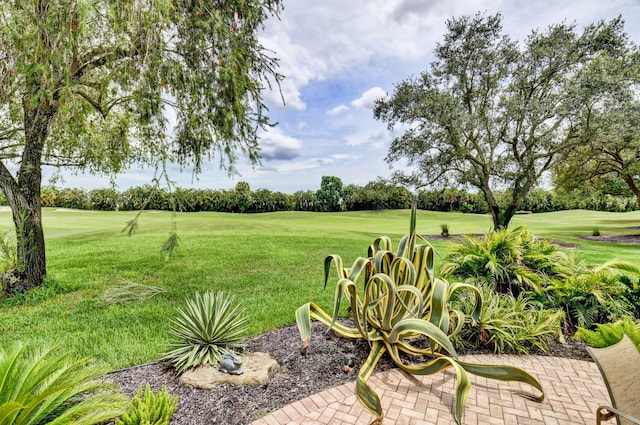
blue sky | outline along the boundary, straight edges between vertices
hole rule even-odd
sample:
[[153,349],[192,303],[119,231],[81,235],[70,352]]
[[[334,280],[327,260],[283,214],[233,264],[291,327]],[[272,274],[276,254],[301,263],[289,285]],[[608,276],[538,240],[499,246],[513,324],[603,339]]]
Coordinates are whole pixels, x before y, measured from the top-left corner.
[[[196,181],[189,170],[172,169],[171,177],[180,186],[218,189],[233,188],[238,181],[247,181],[253,190],[263,188],[291,193],[300,190],[317,190],[323,175],[337,176],[346,184],[363,185],[379,176],[387,177],[392,172],[384,159],[393,136],[384,125],[373,118],[372,105],[375,99],[393,91],[394,84],[428,68],[436,43],[442,40],[447,19],[481,12],[489,14],[502,12],[504,30],[520,41],[533,29],[544,29],[549,25],[564,21],[577,24],[579,28],[602,19],[609,20],[621,14],[626,22],[625,28],[634,42],[640,42],[640,0],[366,0],[284,0],[285,8],[279,19],[271,20],[261,35],[262,43],[280,58],[280,72],[287,77],[281,86],[284,103],[279,92],[265,92],[270,119],[280,124],[261,136],[263,165],[253,168],[242,159],[238,165],[241,176],[232,179],[218,169],[217,160],[206,166]],[[64,172],[64,181],[59,186],[92,188],[109,186],[109,177],[79,176]],[[115,181],[119,189],[150,183],[154,170],[127,170]]]

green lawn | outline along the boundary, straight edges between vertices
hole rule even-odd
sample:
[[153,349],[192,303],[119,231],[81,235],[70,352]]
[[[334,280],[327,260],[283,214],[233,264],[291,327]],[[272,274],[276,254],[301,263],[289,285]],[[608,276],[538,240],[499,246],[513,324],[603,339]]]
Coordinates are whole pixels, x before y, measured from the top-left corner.
[[[295,321],[294,311],[299,305],[312,300],[328,309],[332,306],[333,285],[323,291],[323,258],[329,254],[339,254],[348,264],[358,256],[365,256],[368,245],[378,236],[387,235],[395,242],[408,230],[409,210],[373,212],[323,213],[286,212],[252,215],[213,213],[184,213],[176,216],[181,245],[174,257],[166,263],[159,250],[170,229],[171,213],[147,212],[141,217],[139,232],[131,238],[121,231],[135,212],[102,212],[47,209],[44,214],[49,274],[45,286],[21,298],[0,301],[0,343],[15,340],[52,344],[58,343],[76,353],[95,357],[113,369],[156,360],[164,350],[169,320],[176,306],[181,306],[185,297],[211,289],[236,294],[250,314],[252,334],[260,333]],[[557,213],[518,215],[512,225],[525,224],[538,236],[579,244],[587,261],[600,262],[614,258],[640,261],[639,245],[618,245],[579,239],[577,235],[589,235],[596,226],[602,234],[640,232],[631,228],[640,225],[640,213],[608,213],[584,211],[567,211]],[[418,232],[424,235],[439,234],[441,223],[448,223],[451,233],[483,233],[490,230],[489,216],[421,211],[418,218]],[[146,301],[110,304],[105,299],[106,292],[127,282],[133,282],[160,287],[166,291]],[[0,230],[12,230],[10,211],[0,211]],[[432,240],[436,249],[444,255],[448,241]]]

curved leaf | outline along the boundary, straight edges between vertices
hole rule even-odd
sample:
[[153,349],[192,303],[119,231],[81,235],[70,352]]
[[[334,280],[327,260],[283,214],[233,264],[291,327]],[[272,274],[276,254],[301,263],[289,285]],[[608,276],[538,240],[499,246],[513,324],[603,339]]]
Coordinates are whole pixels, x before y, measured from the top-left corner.
[[512,366],[504,365],[489,365],[468,363],[463,361],[458,361],[463,368],[470,373],[483,377],[505,381],[512,381],[525,383],[537,389],[541,392],[541,395],[537,396],[530,394],[519,392],[517,393],[526,398],[540,402],[543,401],[545,396],[543,388],[539,381],[529,373],[521,369]]
[[377,394],[367,383],[379,360],[386,350],[385,345],[377,341],[374,341],[371,346],[371,350],[367,359],[360,369],[356,384],[356,393],[359,400],[365,407],[374,413],[381,419],[383,416],[383,412],[380,400]]

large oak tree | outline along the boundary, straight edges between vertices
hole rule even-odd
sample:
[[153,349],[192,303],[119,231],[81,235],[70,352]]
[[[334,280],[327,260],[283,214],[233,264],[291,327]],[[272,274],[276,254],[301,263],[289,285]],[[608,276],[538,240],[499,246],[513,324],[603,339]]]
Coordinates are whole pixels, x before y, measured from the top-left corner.
[[[617,54],[626,41],[621,19],[589,25],[579,34],[574,25],[562,24],[553,25],[543,31],[533,31],[521,45],[503,33],[501,14],[490,16],[478,14],[473,17],[465,17],[449,20],[443,42],[437,44],[432,65],[418,77],[412,77],[399,83],[391,97],[377,101],[374,112],[376,118],[387,123],[390,129],[402,124],[403,133],[392,142],[387,159],[391,163],[406,159],[415,172],[396,172],[396,179],[419,186],[428,185],[475,187],[483,194],[491,213],[495,229],[507,227],[523,199],[564,153],[587,141],[589,130],[589,105],[593,105],[592,98],[601,88],[583,86],[583,72],[595,58],[609,54]],[[504,190],[509,196],[507,205],[500,205],[495,194],[497,190]]]
[[203,161],[214,156],[231,171],[239,153],[245,154],[254,162],[259,161],[258,130],[269,124],[261,98],[264,86],[279,79],[276,59],[259,44],[257,33],[267,18],[279,13],[280,0],[2,0],[0,5],[0,186],[10,205],[16,229],[20,275],[26,287],[41,285],[46,272],[45,244],[42,226],[40,193],[43,165],[64,166],[95,173],[117,173],[132,164],[164,164],[173,162],[199,170]]
[[589,143],[585,143],[568,152],[554,167],[554,184],[564,190],[582,189],[586,187],[606,192],[621,190],[620,184],[633,194],[640,208],[640,51],[635,44],[629,43],[615,55],[608,55],[598,58],[584,73],[584,81],[579,87],[599,86],[602,97],[595,96],[589,108]]

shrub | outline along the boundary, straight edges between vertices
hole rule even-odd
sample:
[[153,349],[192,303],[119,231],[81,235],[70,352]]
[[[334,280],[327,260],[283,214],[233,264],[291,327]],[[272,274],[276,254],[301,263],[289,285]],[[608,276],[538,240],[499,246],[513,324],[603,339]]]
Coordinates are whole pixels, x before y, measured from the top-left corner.
[[73,359],[66,354],[53,349],[31,350],[18,342],[8,347],[0,347],[0,423],[4,425],[37,425],[45,423],[88,425],[103,423],[113,419],[122,414],[126,405],[126,397],[115,392],[112,385],[97,379],[105,372],[90,364],[87,359]]
[[41,189],[41,202],[43,207],[54,207],[58,205],[56,203],[57,199],[58,193],[56,189],[50,187],[46,187]]
[[85,190],[77,188],[65,188],[59,190],[57,194],[56,199],[55,206],[63,208],[76,209],[81,209],[86,210],[91,209],[91,205],[89,195]]
[[[358,257],[350,268],[345,268],[339,255],[331,255],[325,258],[325,286],[333,263],[336,267],[339,278],[336,288],[333,313],[329,315],[314,303],[307,303],[296,310],[296,320],[306,351],[309,343],[311,328],[311,318],[315,318],[342,336],[367,339],[372,350],[359,371],[356,384],[356,393],[361,403],[378,416],[381,423],[383,415],[380,399],[367,382],[381,356],[386,352],[398,367],[407,372],[422,375],[436,373],[450,367],[454,368],[457,375],[455,421],[460,424],[466,398],[470,389],[469,373],[477,374],[484,377],[525,382],[542,391],[542,387],[535,378],[522,370],[508,366],[477,365],[460,361],[449,338],[461,331],[467,319],[461,311],[450,309],[449,302],[452,295],[463,288],[472,292],[475,302],[471,317],[473,321],[478,319],[482,304],[481,294],[476,287],[462,283],[453,283],[434,277],[434,249],[416,234],[416,207],[414,202],[411,212],[410,232],[401,239],[397,252],[393,254],[391,240],[387,237],[378,237],[369,248],[368,258]],[[336,321],[344,297],[355,324],[352,328]],[[421,363],[405,363],[400,355],[423,356],[431,359]],[[363,298],[359,295],[357,284],[361,280],[364,284]]]
[[597,324],[606,323],[629,315],[634,311],[634,307],[625,296],[628,290],[624,282],[626,273],[640,275],[640,267],[627,261],[613,260],[600,265],[586,264],[578,255],[568,257],[569,262],[565,274],[562,278],[551,280],[544,291],[547,298],[544,302],[547,306],[561,309],[565,312],[568,330],[575,331],[578,327],[592,328]]
[[122,203],[121,196],[118,191],[112,188],[105,188],[101,189],[95,189],[89,192],[89,201],[92,209],[102,211],[115,211],[119,209]]
[[548,242],[538,240],[522,226],[511,229],[506,229],[486,234],[484,238],[475,238],[467,237],[465,242],[452,246],[448,251],[445,259],[441,267],[441,271],[443,275],[461,279],[479,280],[490,286],[499,293],[510,293],[517,296],[522,290],[539,292],[548,281],[560,273],[558,265],[564,263],[566,255],[554,245]]
[[170,397],[167,392],[166,388],[156,394],[151,391],[149,383],[144,392],[141,387],[130,403],[126,412],[116,421],[116,425],[168,425],[176,409],[178,401],[178,396]]
[[[0,233],[0,273],[2,273],[12,269],[17,269],[18,267],[17,248],[15,238],[11,236],[9,232],[5,231]],[[0,290],[0,295],[2,294],[2,290]]]
[[[549,339],[555,336],[563,340],[561,323],[564,316],[562,311],[556,310],[544,309],[521,294],[516,297],[510,294],[497,294],[490,287],[483,285],[481,289],[484,302],[481,314],[476,324],[464,328],[455,338],[455,342],[468,347],[477,348],[490,347],[497,353],[501,354],[505,352],[521,354],[527,354],[533,346],[543,351],[547,351]],[[466,294],[461,294],[454,303],[455,308],[460,308],[465,314],[473,310],[473,299]]]
[[234,296],[226,296],[221,292],[208,291],[203,294],[196,293],[195,299],[187,299],[185,307],[177,309],[177,316],[171,320],[170,333],[175,340],[170,346],[171,350],[164,355],[163,359],[168,360],[173,364],[179,374],[190,368],[206,363],[213,364],[219,362],[223,354],[229,353],[231,349],[241,347],[244,335],[248,328],[248,319],[244,310],[234,303]]
[[595,330],[591,330],[579,327],[573,338],[583,340],[592,346],[598,348],[607,347],[616,344],[622,339],[622,335],[626,334],[640,350],[640,324],[630,318],[625,318],[615,322],[597,325]]
[[293,195],[293,200],[295,207],[295,211],[315,211],[317,202],[316,195],[313,191],[308,190],[306,191],[296,191]]

